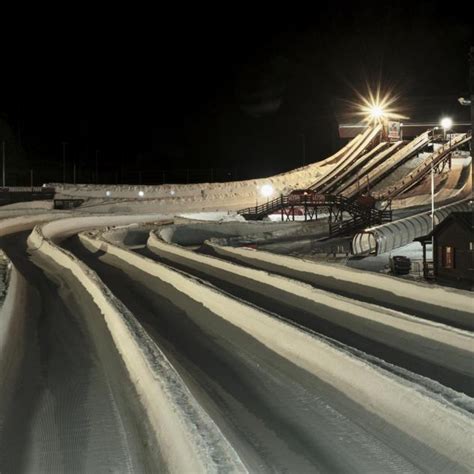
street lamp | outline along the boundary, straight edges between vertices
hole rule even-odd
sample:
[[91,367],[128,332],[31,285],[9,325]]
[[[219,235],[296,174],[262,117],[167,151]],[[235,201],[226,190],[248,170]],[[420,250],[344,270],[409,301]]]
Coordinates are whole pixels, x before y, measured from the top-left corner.
[[446,132],[452,129],[453,123],[452,119],[448,117],[445,117],[441,119],[440,124],[443,129],[444,133],[444,139],[446,139]]
[[3,140],[2,143],[2,185],[5,189],[6,183],[6,177],[5,158],[5,140]]
[[384,116],[384,112],[383,108],[379,105],[374,105],[370,108],[369,112],[371,117],[374,121],[378,121],[379,120]]
[[274,190],[272,185],[270,184],[266,184],[262,186],[260,191],[263,197],[265,197],[268,199],[273,194]]
[[68,143],[64,141],[60,143],[62,144],[63,165],[63,182],[65,185],[66,179],[66,146]]

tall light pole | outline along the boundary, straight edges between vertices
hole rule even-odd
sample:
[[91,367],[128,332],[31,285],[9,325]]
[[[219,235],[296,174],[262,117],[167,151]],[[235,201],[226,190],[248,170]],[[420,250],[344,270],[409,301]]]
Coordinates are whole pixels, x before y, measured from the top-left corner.
[[447,131],[451,130],[453,123],[452,119],[448,117],[445,117],[441,119],[440,124],[443,129],[444,133],[444,140],[446,140],[446,135]]
[[263,197],[267,199],[267,204],[269,201],[270,196],[272,196],[274,192],[274,189],[272,185],[270,184],[264,184],[261,188],[261,193]]
[[100,150],[96,149],[95,158],[95,181],[97,185],[98,183],[98,161],[99,151]]
[[5,153],[5,140],[3,140],[2,143],[2,186],[5,187],[6,185],[6,181],[5,162],[5,158],[6,160]]
[[[435,173],[434,164],[432,160],[431,165],[431,213],[432,227],[432,231],[434,231],[435,223],[435,178],[434,180]],[[443,129],[443,137],[446,141],[446,132],[452,128],[453,123],[452,119],[448,117],[441,118],[440,124]],[[432,257],[434,260],[434,251],[435,253],[434,244],[434,237],[432,233]]]
[[432,229],[433,232],[434,228],[434,213],[435,209],[434,198],[434,188],[435,190],[434,181],[434,170],[433,161],[431,164],[431,209]]
[[63,184],[65,184],[66,180],[66,148],[67,142],[64,141],[60,143],[62,143],[63,161]]
[[300,133],[302,140],[302,156],[303,166],[306,165],[306,144],[305,135],[304,133]]

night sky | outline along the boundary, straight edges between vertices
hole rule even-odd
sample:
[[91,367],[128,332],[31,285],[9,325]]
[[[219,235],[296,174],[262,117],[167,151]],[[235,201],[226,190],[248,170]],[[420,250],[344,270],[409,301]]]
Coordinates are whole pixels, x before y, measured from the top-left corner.
[[96,149],[99,157],[99,181],[117,182],[207,181],[265,176],[323,158],[340,146],[334,109],[336,99],[355,99],[355,90],[365,93],[367,85],[380,84],[383,90],[392,89],[403,97],[444,96],[468,96],[468,51],[473,38],[469,12],[445,2],[413,2],[405,8],[401,2],[356,3],[330,2],[306,10],[275,4],[259,11],[243,4],[221,4],[219,8],[190,7],[183,3],[170,10],[157,3],[147,8],[129,5],[121,10],[116,4],[107,11],[96,11],[90,6],[77,4],[76,11],[52,11],[46,22],[30,13],[28,20],[15,20],[2,63],[0,112],[13,131],[12,139],[22,146],[10,150],[19,169],[15,171],[18,183],[31,167],[37,182],[62,180],[61,141],[67,141],[68,181],[72,181],[72,162],[76,163],[77,181],[94,181]]

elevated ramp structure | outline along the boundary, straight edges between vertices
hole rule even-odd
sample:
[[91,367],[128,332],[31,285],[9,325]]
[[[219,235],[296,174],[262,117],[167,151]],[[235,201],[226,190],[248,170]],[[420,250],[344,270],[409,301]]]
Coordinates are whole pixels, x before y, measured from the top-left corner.
[[339,194],[343,194],[345,190],[354,185],[359,189],[359,183],[365,179],[369,172],[370,172],[386,160],[401,148],[406,143],[402,141],[398,141],[385,148],[377,154],[369,159],[368,161],[359,168],[359,164],[356,162],[346,171],[334,185],[334,188],[332,192]]
[[341,235],[368,225],[376,224],[391,221],[392,215],[390,210],[376,210],[372,202],[365,202],[358,200],[350,200],[340,195],[319,194],[312,192],[306,192],[301,194],[292,194],[280,197],[261,205],[240,210],[239,213],[247,220],[258,220],[280,211],[282,221],[295,221],[296,208],[303,209],[304,220],[317,219],[318,213],[323,212],[329,216],[329,236]]
[[342,191],[343,195],[348,198],[353,198],[361,193],[369,191],[371,186],[373,186],[382,180],[400,166],[418,153],[432,141],[433,137],[433,130],[428,130],[400,149],[395,153],[384,160],[380,160],[376,166],[364,176],[361,182],[356,182],[351,185]]
[[471,136],[470,132],[465,134],[457,134],[452,137],[450,141],[443,144],[416,168],[395,185],[388,188],[376,194],[375,197],[380,200],[384,200],[391,201],[412,188],[430,173],[433,168],[438,171],[441,166],[445,164],[450,158],[452,151],[471,140]]
[[353,141],[353,145],[343,157],[338,162],[334,168],[308,188],[316,192],[322,192],[331,183],[362,157],[368,154],[367,151],[378,147],[380,143],[380,138],[382,131],[382,125],[378,125],[372,128],[367,128],[362,135],[358,135]]
[[327,184],[322,186],[321,193],[333,193],[337,188],[341,184],[348,179],[348,177],[353,175],[354,171],[359,170],[363,166],[379,155],[384,151],[390,148],[390,144],[387,142],[380,142],[379,144],[346,167],[344,171],[339,174]]
[[[259,220],[271,214],[280,213],[282,220],[295,220],[295,214],[303,215],[305,220],[315,219],[323,210],[329,217],[329,236],[343,235],[375,225],[387,224],[392,218],[390,204],[393,199],[412,189],[430,172],[431,168],[442,169],[450,158],[453,151],[470,140],[470,134],[454,134],[449,141],[444,143],[425,158],[420,153],[442,137],[437,129],[427,130],[409,143],[399,141],[392,144],[385,142],[376,142],[382,127],[374,127],[365,131],[345,147],[346,152],[342,154],[333,168],[306,190],[296,190],[259,206],[245,208],[238,212],[248,220]],[[395,180],[395,184],[387,189],[383,188],[371,197],[366,196],[371,187],[383,182],[387,177],[396,175],[410,159],[417,166],[407,175]],[[447,182],[452,184],[453,178],[439,181],[440,186],[444,188]],[[374,206],[377,199],[383,205]],[[367,199],[374,201],[368,204]]]

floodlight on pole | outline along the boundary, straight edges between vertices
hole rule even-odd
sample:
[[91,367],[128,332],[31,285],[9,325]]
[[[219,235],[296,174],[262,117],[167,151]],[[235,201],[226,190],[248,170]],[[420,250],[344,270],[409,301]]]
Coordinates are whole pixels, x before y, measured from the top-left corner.
[[441,119],[440,124],[442,128],[443,128],[445,132],[451,129],[453,125],[453,122],[451,118],[449,117],[445,117]]
[[373,105],[370,110],[370,114],[371,118],[375,121],[379,120],[385,115],[382,107],[378,105]]
[[62,144],[63,165],[63,183],[67,182],[66,181],[66,146],[68,143],[64,141],[60,143]]
[[3,140],[2,143],[2,186],[5,187],[6,185],[6,177],[5,158],[6,160],[5,151],[5,140]]
[[273,186],[269,184],[266,184],[262,186],[260,190],[262,196],[268,198],[272,195],[274,191]]
[[443,138],[446,139],[446,135],[447,131],[451,130],[453,123],[452,119],[449,117],[445,117],[441,119],[440,124],[443,129],[444,134]]

